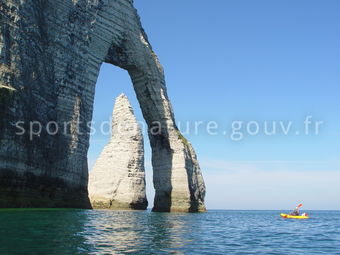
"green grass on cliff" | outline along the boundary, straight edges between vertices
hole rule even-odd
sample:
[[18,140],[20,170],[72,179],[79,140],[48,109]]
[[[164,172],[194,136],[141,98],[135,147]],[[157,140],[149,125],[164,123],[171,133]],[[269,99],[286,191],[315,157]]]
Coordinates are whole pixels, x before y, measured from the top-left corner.
[[185,146],[189,146],[189,143],[187,139],[183,136],[179,130],[177,130],[177,135],[178,133],[179,138],[183,143]]

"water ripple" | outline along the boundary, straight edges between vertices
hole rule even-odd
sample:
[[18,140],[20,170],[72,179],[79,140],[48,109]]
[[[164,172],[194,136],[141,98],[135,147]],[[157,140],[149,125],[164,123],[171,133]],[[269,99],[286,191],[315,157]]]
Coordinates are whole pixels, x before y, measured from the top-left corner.
[[212,211],[200,214],[177,214],[122,211],[122,212],[98,210],[24,210],[0,210],[0,254],[27,253],[36,254],[165,254],[272,254],[309,254],[340,254],[340,212],[334,211],[311,211],[312,218],[308,220],[298,220],[280,219],[278,211]]

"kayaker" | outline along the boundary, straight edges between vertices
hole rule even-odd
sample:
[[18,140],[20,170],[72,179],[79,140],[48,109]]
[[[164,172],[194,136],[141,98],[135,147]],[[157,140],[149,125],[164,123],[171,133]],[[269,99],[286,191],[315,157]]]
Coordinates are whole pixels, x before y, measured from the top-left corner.
[[302,208],[302,204],[300,204],[300,205],[295,208],[295,210],[289,215],[295,216],[299,216],[300,214],[300,210],[299,210],[301,206]]

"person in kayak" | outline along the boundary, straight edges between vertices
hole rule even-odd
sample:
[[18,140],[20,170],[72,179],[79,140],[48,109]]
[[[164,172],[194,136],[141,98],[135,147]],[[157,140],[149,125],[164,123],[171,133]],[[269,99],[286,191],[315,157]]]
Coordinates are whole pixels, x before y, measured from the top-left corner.
[[302,204],[298,205],[290,215],[293,216],[300,216],[300,207],[302,207]]

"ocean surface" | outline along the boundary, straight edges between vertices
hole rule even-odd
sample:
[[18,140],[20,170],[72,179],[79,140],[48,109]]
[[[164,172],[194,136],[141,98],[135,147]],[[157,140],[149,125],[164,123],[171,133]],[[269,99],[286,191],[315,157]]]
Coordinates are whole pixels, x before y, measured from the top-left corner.
[[312,219],[305,220],[281,219],[278,211],[235,211],[211,210],[206,213],[194,214],[138,212],[121,211],[81,210],[6,209],[0,211],[0,254],[139,254],[264,254],[328,254],[340,254],[340,211],[308,211]]

